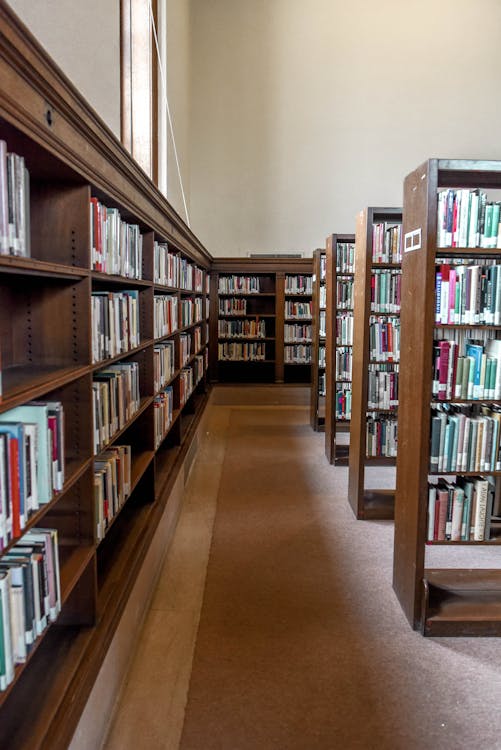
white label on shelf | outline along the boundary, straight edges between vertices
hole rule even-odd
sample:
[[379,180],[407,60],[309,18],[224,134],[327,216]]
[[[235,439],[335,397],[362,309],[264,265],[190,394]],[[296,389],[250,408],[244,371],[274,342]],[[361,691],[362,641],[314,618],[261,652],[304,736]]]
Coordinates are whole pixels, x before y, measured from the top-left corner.
[[416,250],[421,249],[421,228],[406,233],[404,237],[404,252],[410,252]]

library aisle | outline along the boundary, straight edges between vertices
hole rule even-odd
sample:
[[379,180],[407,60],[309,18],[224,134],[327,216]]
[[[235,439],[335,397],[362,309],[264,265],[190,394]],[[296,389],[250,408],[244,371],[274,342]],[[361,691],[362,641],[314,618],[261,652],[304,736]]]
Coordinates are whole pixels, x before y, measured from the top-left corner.
[[194,464],[174,543],[166,560],[105,750],[330,750],[358,748],[385,750],[444,750],[474,747],[480,740],[485,749],[501,748],[501,652],[498,638],[425,638],[410,629],[392,589],[392,521],[356,521],[347,502],[347,468],[329,466],[323,453],[323,434],[311,431],[306,388],[215,387],[207,416],[207,432]]

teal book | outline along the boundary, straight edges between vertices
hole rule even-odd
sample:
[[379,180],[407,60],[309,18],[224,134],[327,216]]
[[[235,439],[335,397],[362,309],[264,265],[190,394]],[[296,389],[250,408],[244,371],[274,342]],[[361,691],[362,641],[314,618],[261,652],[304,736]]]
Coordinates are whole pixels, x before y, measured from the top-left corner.
[[33,402],[12,409],[0,415],[0,422],[15,421],[30,423],[37,425],[37,475],[38,503],[43,505],[51,501],[53,492],[52,479],[52,462],[51,439],[48,418],[48,406],[42,402]]

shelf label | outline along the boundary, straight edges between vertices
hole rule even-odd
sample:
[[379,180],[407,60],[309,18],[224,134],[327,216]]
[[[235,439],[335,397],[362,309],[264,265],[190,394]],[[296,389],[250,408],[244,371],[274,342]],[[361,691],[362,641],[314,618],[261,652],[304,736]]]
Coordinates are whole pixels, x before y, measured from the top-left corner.
[[421,228],[408,232],[404,235],[404,251],[409,252],[421,249]]

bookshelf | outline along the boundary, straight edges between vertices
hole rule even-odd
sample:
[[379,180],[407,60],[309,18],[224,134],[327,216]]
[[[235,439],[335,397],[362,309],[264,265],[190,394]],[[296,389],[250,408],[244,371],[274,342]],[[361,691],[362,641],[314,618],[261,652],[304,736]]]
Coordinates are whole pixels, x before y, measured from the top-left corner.
[[393,518],[394,489],[366,487],[366,469],[370,466],[395,466],[398,388],[401,263],[394,261],[401,258],[401,231],[402,209],[369,207],[358,213],[355,240],[355,274],[353,292],[353,345],[352,414],[350,427],[349,474],[348,498],[356,518]]
[[[451,343],[457,334],[471,342],[486,335],[495,352],[500,335],[499,313],[486,324],[479,316],[500,296],[487,265],[500,262],[500,248],[481,247],[489,223],[481,221],[483,230],[476,234],[473,191],[484,191],[495,201],[491,191],[501,189],[501,162],[431,159],[408,175],[404,184],[404,247],[401,321],[403,341],[401,365],[393,586],[405,614],[412,626],[426,636],[501,636],[501,574],[498,552],[492,548],[499,543],[499,522],[490,515],[489,497],[499,504],[499,488],[496,484],[499,437],[492,437],[493,457],[483,448],[473,455],[463,433],[463,452],[450,453],[455,462],[461,460],[461,471],[446,462],[444,471],[438,471],[434,462],[443,462],[449,452],[432,446],[436,414],[456,403],[450,414],[466,414],[469,421],[466,436],[471,441],[473,426],[483,412],[472,404],[488,405],[486,414],[496,414],[500,387],[496,381],[495,397],[472,400],[470,394],[448,393],[448,387],[454,382],[461,351],[451,370],[447,367],[436,375],[437,359],[443,364],[440,340],[445,340],[445,350],[452,352]],[[466,208],[466,215],[459,214],[461,227],[466,219],[474,233],[456,237],[455,247],[443,247],[442,223],[439,219],[438,195],[446,190],[462,193],[461,205]],[[474,265],[484,267],[489,298],[482,287],[471,286],[469,294],[479,294],[472,324],[468,310],[472,298],[462,294],[459,268],[462,264],[470,274]],[[444,518],[435,499],[441,476],[450,483],[444,485]],[[469,512],[467,497],[468,477],[486,478],[476,481]],[[458,516],[460,537],[453,541],[456,511],[463,508]],[[473,461],[488,460],[482,471],[471,471]],[[459,323],[454,308],[459,289]],[[444,304],[443,289],[452,295]],[[435,287],[440,284],[440,292],[436,294]]]
[[[0,422],[31,402],[61,404],[65,416],[59,439],[52,430],[52,459],[56,448],[64,469],[61,487],[29,514],[19,535],[14,531],[0,557],[2,567],[20,535],[39,526],[57,530],[62,608],[56,621],[39,634],[25,662],[16,666],[12,682],[0,694],[0,732],[11,748],[68,746],[139,573],[193,439],[207,399],[208,299],[207,279],[212,257],[5,4],[0,7],[2,70],[0,90],[0,138],[7,143],[8,150],[24,158],[29,174],[30,257],[0,254],[0,337],[2,380]],[[127,492],[112,511],[100,518],[102,498],[96,491],[97,465],[116,462],[118,446],[127,446],[130,460]],[[98,221],[89,221],[91,205],[98,203],[120,214],[126,244],[122,248],[123,265],[103,265],[106,250],[98,241]],[[158,244],[177,258],[181,273],[170,285],[156,273],[155,262]],[[180,315],[177,323],[159,333],[155,298],[168,297]],[[104,327],[98,342],[94,333],[98,321]],[[117,404],[114,416],[110,404]]]
[[213,262],[211,275],[210,370],[212,380],[216,382],[292,383],[310,383],[311,364],[302,362],[303,355],[311,353],[311,312],[307,316],[303,306],[311,305],[312,293],[305,290],[306,279],[312,279],[312,259],[270,259],[216,258]]
[[338,440],[338,434],[349,432],[350,417],[351,379],[338,373],[338,358],[345,355],[349,365],[352,337],[350,330],[350,322],[353,314],[349,300],[338,301],[338,283],[342,289],[354,281],[354,234],[332,234],[326,239],[326,368],[325,372],[326,384],[325,413],[325,453],[330,464],[346,465],[348,461],[349,445]]
[[325,344],[326,292],[326,256],[325,249],[316,249],[313,254],[313,294],[312,298],[313,312],[313,328],[311,377],[310,416],[311,427],[317,432],[325,429],[325,401],[326,387],[325,364],[326,349]]

